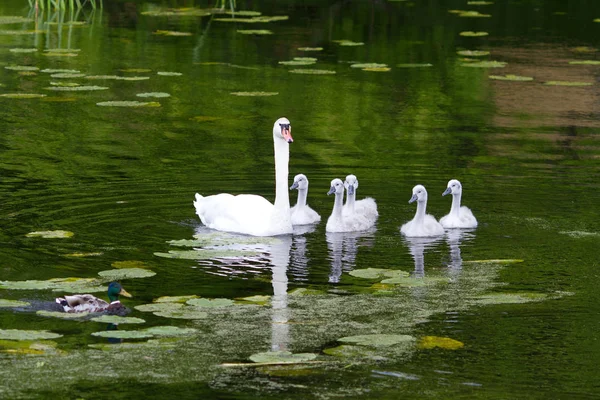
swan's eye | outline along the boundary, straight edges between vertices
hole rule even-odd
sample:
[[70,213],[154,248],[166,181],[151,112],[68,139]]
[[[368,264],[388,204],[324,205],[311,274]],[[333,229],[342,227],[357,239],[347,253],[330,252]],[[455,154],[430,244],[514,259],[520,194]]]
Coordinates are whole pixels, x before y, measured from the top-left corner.
[[290,126],[290,124],[280,124],[280,126],[281,130],[285,130],[283,129],[289,130]]

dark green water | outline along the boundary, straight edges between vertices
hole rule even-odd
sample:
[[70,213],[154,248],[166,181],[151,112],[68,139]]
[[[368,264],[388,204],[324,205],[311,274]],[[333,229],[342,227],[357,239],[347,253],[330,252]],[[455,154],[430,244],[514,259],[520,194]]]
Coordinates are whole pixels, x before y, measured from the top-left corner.
[[[38,355],[14,353],[0,340],[0,397],[7,398],[354,398],[597,398],[599,391],[598,247],[600,240],[598,66],[568,64],[575,60],[596,60],[600,53],[600,4],[592,1],[499,1],[489,5],[467,5],[466,1],[347,2],[237,1],[237,9],[288,16],[289,20],[254,24],[215,21],[219,17],[148,16],[141,13],[171,7],[212,7],[197,1],[146,2],[105,1],[103,10],[86,7],[78,14],[39,11],[36,22],[2,23],[4,16],[37,17],[25,0],[3,0],[0,5],[0,93],[45,93],[44,98],[22,99],[0,97],[0,281],[18,281],[71,277],[92,278],[118,261],[140,261],[157,276],[121,281],[134,298],[123,301],[131,309],[161,296],[194,294],[213,299],[276,294],[268,306],[233,306],[208,311],[208,318],[193,321],[161,317],[134,309],[130,315],[147,320],[143,327],[124,325],[123,330],[168,325],[198,329],[194,335],[165,340],[159,346],[100,350],[87,346],[109,342],[90,334],[106,327],[93,321],[68,321],[38,316],[30,309],[0,308],[0,329],[50,330],[60,334],[55,350]],[[200,260],[167,259],[154,255],[176,249],[168,241],[211,235],[197,220],[192,203],[194,193],[255,193],[274,199],[271,125],[281,115],[289,118],[294,129],[289,174],[305,173],[310,180],[309,203],[324,219],[314,230],[252,245],[260,254],[242,257],[248,246],[230,244],[240,255]],[[450,234],[436,241],[405,240],[398,227],[413,217],[415,206],[407,203],[414,185],[423,183],[429,191],[428,212],[439,218],[448,212],[451,200],[441,195],[451,177],[464,183],[463,201],[477,216],[480,226],[474,231]],[[330,235],[324,229],[334,200],[326,195],[331,179],[353,173],[361,180],[358,195],[376,198],[380,216],[375,229],[362,234]],[[457,350],[394,346],[371,349],[355,357],[343,358],[323,354],[342,337],[377,333],[448,337],[465,344]],[[447,285],[392,289],[382,294],[369,289],[373,282],[354,278],[348,272],[372,266],[450,279]],[[318,354],[319,364],[271,368],[226,368],[222,363],[247,362],[250,355],[276,349]],[[14,66],[77,70],[86,75],[143,76],[148,80],[62,79],[40,71],[30,73],[4,68]],[[549,295],[545,301],[483,305],[473,299],[496,292]],[[32,302],[52,301],[57,294],[49,290],[0,290],[0,298]],[[473,68],[457,50],[490,50],[482,59],[506,62],[505,68]],[[45,89],[57,81],[109,87],[103,91],[56,92]],[[158,101],[160,107],[100,107],[96,103],[121,100]],[[28,232],[68,229],[72,239],[27,238]],[[295,67],[278,64],[296,57],[316,57],[316,65]],[[354,63],[383,63],[390,71],[365,71],[349,66]],[[494,81],[489,75],[533,76],[533,82]],[[285,296],[298,287],[321,290],[320,296]],[[448,10],[477,10],[492,17],[464,18]],[[288,72],[298,68],[325,69],[336,74],[308,75]],[[242,35],[237,29],[270,29],[272,35]],[[172,96],[147,100],[135,94],[164,91]],[[234,96],[232,92],[278,92],[268,97]],[[587,82],[589,86],[550,86],[547,81]],[[71,49],[74,56],[48,55],[46,49]],[[469,261],[517,259],[520,263],[469,263]],[[488,37],[459,36],[462,31],[487,31]],[[186,32],[187,36],[158,36],[160,30]],[[341,46],[336,39],[365,43],[360,46]],[[323,47],[319,52],[300,51],[300,47]],[[30,53],[9,51],[16,48],[36,48]],[[66,24],[73,19],[85,25]]]

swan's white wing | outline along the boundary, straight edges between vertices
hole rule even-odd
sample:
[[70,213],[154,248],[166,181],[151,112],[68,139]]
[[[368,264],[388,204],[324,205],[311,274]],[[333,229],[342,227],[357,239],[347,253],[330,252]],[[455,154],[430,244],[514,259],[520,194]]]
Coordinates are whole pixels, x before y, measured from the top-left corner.
[[440,219],[440,223],[443,227],[448,228],[473,228],[477,227],[478,223],[475,217],[472,212],[469,208],[465,206],[460,206],[459,213],[458,217],[452,214],[448,214]]

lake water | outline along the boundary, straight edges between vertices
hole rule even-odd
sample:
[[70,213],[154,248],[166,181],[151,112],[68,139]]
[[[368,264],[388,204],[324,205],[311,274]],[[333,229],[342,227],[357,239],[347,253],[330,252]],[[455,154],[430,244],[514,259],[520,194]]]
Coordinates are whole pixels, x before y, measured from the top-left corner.
[[[462,1],[237,1],[235,9],[282,17],[266,22],[247,22],[258,15],[203,12],[215,4],[197,1],[107,1],[95,10],[89,5],[76,12],[32,8],[23,0],[3,0],[0,5],[0,253],[0,299],[25,301],[29,306],[0,307],[0,398],[340,398],[597,398],[600,391],[598,368],[600,203],[598,98],[600,3],[588,1],[497,1],[491,4]],[[284,237],[260,239],[217,233],[202,226],[192,204],[194,194],[255,193],[274,200],[272,124],[281,115],[290,119],[295,143],[290,145],[290,178],[301,172],[310,178],[309,204],[323,216],[320,224]],[[139,267],[157,273],[147,278],[122,277],[121,282],[134,298],[121,300],[144,325],[118,325],[118,331],[140,331],[160,325],[181,330],[119,340],[91,335],[116,327],[87,319],[67,320],[41,315],[65,289],[16,289],[14,281],[99,277],[99,271]],[[480,224],[474,231],[451,230],[438,239],[406,239],[398,228],[413,217],[416,206],[408,203],[413,185],[424,184],[429,193],[428,212],[438,218],[449,212],[451,199],[440,195],[452,177],[463,182],[463,203],[472,209]],[[324,232],[333,204],[328,183],[351,173],[359,178],[358,198],[375,197],[380,216],[374,229],[349,235]],[[172,311],[162,316],[133,308],[162,297],[185,295],[218,300],[268,295],[257,302],[219,300],[185,307],[196,319]],[[251,355],[276,351],[317,355],[308,362],[285,365],[251,365]],[[365,279],[350,274],[370,267],[411,274],[400,283],[382,284],[383,276]],[[49,331],[62,337],[24,341],[10,340],[17,330]],[[393,343],[348,343],[339,339],[359,335],[386,335]],[[31,232],[62,230],[73,234],[65,238],[32,237]],[[137,107],[122,107],[112,101],[138,101]],[[489,33],[485,36],[463,36],[468,31]],[[466,49],[490,52],[475,56]]]

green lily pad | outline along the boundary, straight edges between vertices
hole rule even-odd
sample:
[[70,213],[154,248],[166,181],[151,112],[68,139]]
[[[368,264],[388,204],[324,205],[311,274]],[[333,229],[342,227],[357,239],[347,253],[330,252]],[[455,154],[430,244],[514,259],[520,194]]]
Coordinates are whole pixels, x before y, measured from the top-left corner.
[[27,237],[31,237],[52,238],[70,238],[74,236],[74,233],[70,231],[60,230],[55,230],[53,231],[37,231],[26,234]]
[[316,52],[323,51],[323,47],[301,47],[297,49],[300,51],[312,52]]
[[145,278],[154,276],[156,273],[150,270],[141,268],[125,268],[121,269],[117,269],[102,271],[97,274],[107,280],[116,281],[124,279],[139,278]]
[[0,25],[9,24],[20,24],[34,22],[34,20],[29,18],[27,18],[20,16],[0,16]]
[[0,340],[0,352],[15,354],[33,355],[56,354],[60,354],[60,351],[56,349],[58,345],[56,342],[48,340],[39,341],[25,340],[20,341],[10,340]]
[[488,32],[480,31],[477,32],[473,31],[462,31],[464,32],[460,32],[459,35],[465,37],[479,37],[488,36],[489,34]]
[[181,37],[185,37],[192,36],[191,32],[174,31],[164,30],[158,30],[153,32],[154,35],[167,36]]
[[182,8],[184,9],[170,8],[172,9],[157,10],[153,10],[143,11],[141,14],[145,16],[156,17],[197,17],[208,16],[212,14],[207,10],[195,8]]
[[25,330],[9,329],[5,330],[0,328],[0,339],[7,340],[30,340],[53,339],[62,337],[62,335],[45,330]]
[[153,313],[154,315],[166,318],[183,319],[191,320],[204,319],[208,317],[208,313],[204,311],[200,308],[188,306],[185,306],[180,308],[163,311],[157,311]]
[[572,52],[585,54],[594,53],[598,51],[598,49],[596,48],[591,47],[587,46],[579,46],[575,47],[568,49],[572,51]]
[[146,322],[143,319],[134,317],[124,317],[116,315],[103,315],[98,317],[92,318],[91,320],[96,322],[113,324],[117,325],[122,324],[141,324]]
[[299,353],[295,354],[288,351],[275,351],[271,352],[266,352],[254,354],[248,358],[255,363],[287,364],[301,363],[313,360],[317,358],[317,354],[309,353]]
[[[80,290],[90,293],[98,291],[94,285],[98,282],[94,279],[84,278],[54,278],[45,281],[39,280],[13,281],[0,281],[0,288],[4,289],[19,290],[45,290],[50,289],[58,291],[70,292],[69,288],[86,289],[84,290]],[[99,286],[100,291],[106,291],[106,286]]]
[[180,296],[162,296],[158,298],[153,300],[154,303],[184,303],[189,300],[199,298],[199,296],[195,295],[184,295]]
[[95,91],[106,90],[110,87],[94,86],[77,85],[71,86],[65,86],[59,85],[57,86],[53,86],[44,88],[47,90],[56,91]]
[[36,314],[44,317],[48,317],[64,319],[69,320],[86,318],[89,314],[88,312],[74,313],[60,312],[56,311],[38,310]]
[[522,259],[486,259],[484,260],[467,260],[462,262],[467,264],[472,263],[484,263],[503,264],[507,264],[520,263],[525,261]]
[[4,94],[0,94],[0,97],[15,99],[27,99],[42,98],[48,96],[44,94],[28,93],[2,93]]
[[132,260],[128,261],[115,261],[110,265],[114,268],[120,269],[137,268],[146,268],[146,264],[142,261]]
[[169,76],[173,77],[178,76],[182,76],[183,74],[179,72],[160,71],[159,71],[158,70],[157,75],[162,76]]
[[80,54],[73,52],[44,52],[43,55],[47,57],[76,57]]
[[305,288],[298,288],[288,292],[288,296],[307,296],[320,295],[324,295],[325,293],[324,291],[315,289]]
[[410,343],[416,341],[415,337],[408,335],[386,334],[374,334],[370,335],[361,335],[345,337],[338,339],[339,342],[346,343],[351,343],[362,346],[383,347],[395,345],[401,343]]
[[518,304],[525,303],[542,301],[547,299],[550,297],[546,294],[540,293],[491,293],[484,295],[478,296],[473,300],[478,304],[484,305],[503,304]]
[[598,237],[599,235],[600,237],[600,233],[596,232],[576,231],[560,231],[559,234],[563,234],[575,238]]
[[166,258],[195,260],[220,258],[225,257],[233,257],[250,256],[258,254],[260,253],[258,251],[250,250],[219,249],[218,249],[198,249],[194,250],[171,250],[167,253],[159,252],[154,253],[155,256]]
[[148,92],[146,93],[140,93],[136,94],[137,97],[148,98],[148,97],[157,98],[164,98],[172,96],[168,93],[162,92]]
[[574,65],[600,65],[600,60],[572,60],[574,61],[569,61],[569,64]]
[[178,310],[185,306],[181,303],[167,302],[162,303],[154,303],[139,305],[134,307],[136,310],[144,312],[164,312]]
[[237,30],[237,34],[238,33],[246,35],[269,35],[273,34],[273,32],[269,30]]
[[244,18],[217,18],[213,19],[214,21],[221,22],[249,23],[265,23],[281,21],[288,20],[290,16],[254,16],[256,17]]
[[456,54],[468,57],[480,57],[490,55],[490,51],[476,50],[461,50],[456,52],[458,53]]
[[350,271],[349,274],[352,276],[365,279],[380,279],[385,277],[388,278],[393,278],[408,277],[410,274],[407,272],[399,270],[384,269],[376,268],[368,268],[364,269],[358,269]]
[[5,308],[22,307],[26,307],[30,305],[30,303],[22,301],[13,300],[5,299],[0,299],[0,308]]
[[288,71],[291,73],[299,74],[318,75],[331,75],[336,74],[336,71],[331,70],[313,69],[293,69]]
[[421,349],[425,349],[440,348],[450,350],[456,350],[464,347],[464,343],[451,338],[434,336],[424,336],[418,341],[417,347]]
[[106,101],[102,102],[96,103],[97,106],[120,107],[160,107],[160,103],[154,102],[150,102],[128,101]]
[[400,68],[426,68],[434,66],[432,65],[434,64],[426,63],[405,63],[403,64],[397,64],[396,66]]
[[533,81],[534,79],[533,77],[521,76],[510,74],[506,74],[508,75],[490,75],[489,77],[490,79],[508,81],[522,81],[520,82],[527,81]]
[[230,95],[241,96],[259,97],[266,96],[274,96],[280,94],[277,92],[260,92],[256,91],[258,92],[231,92]]
[[85,77],[86,75],[82,73],[58,72],[60,73],[53,73],[52,72],[51,77],[57,79],[69,79]]
[[463,63],[460,65],[464,67],[479,68],[504,68],[507,64],[506,62],[492,61],[480,61],[476,62]]
[[387,64],[373,63],[356,63],[349,66],[352,68],[364,69],[367,68],[387,68]]
[[13,48],[8,50],[11,52],[16,53],[33,53],[38,51],[38,49],[36,48]]
[[494,4],[494,2],[488,1],[480,1],[476,0],[474,1],[468,1],[467,4],[470,5],[490,5]]
[[72,253],[63,255],[66,257],[80,258],[91,257],[96,257],[100,256],[104,254],[103,252],[79,252],[75,253]]
[[10,65],[9,66],[5,66],[5,69],[9,70],[18,71],[39,71],[39,69],[38,67],[30,66]]
[[45,33],[44,31],[40,30],[0,30],[0,35],[17,36],[32,35],[36,34]]
[[121,72],[130,73],[145,73],[152,72],[152,70],[147,68],[129,68],[125,69],[120,69]]
[[361,46],[365,44],[362,42],[356,42],[349,40],[333,40],[333,42],[337,43],[342,46],[351,46],[349,47],[356,46]]
[[483,14],[477,11],[465,11],[458,13],[459,18],[460,17],[475,18],[488,18],[492,16],[489,14]]
[[575,87],[586,86],[590,86],[594,83],[588,82],[567,81],[548,81],[544,83],[544,85],[555,86],[568,86]]
[[236,298],[236,300],[260,305],[265,305],[271,300],[271,296],[267,295],[253,295],[255,296],[250,296],[238,298]]
[[376,353],[371,349],[367,348],[363,346],[351,345],[340,345],[338,346],[324,349],[323,352],[328,355],[336,357],[349,358],[358,358],[373,357]]
[[292,60],[290,61],[279,61],[279,64],[283,65],[294,66],[299,66],[312,65],[316,63],[316,61],[312,61],[308,60],[309,61],[296,60]]
[[107,338],[126,339],[141,339],[150,338],[154,336],[153,334],[144,330],[111,330],[107,331],[92,332],[93,337],[94,336]]
[[406,277],[400,276],[398,277],[394,277],[387,279],[381,281],[382,284],[388,284],[401,286],[408,287],[418,287],[422,286],[449,282],[449,278],[443,277],[425,277],[421,278],[417,277]]
[[197,298],[186,301],[186,304],[196,307],[224,307],[233,305],[234,301],[230,299],[222,298],[209,299],[205,298]]
[[167,336],[171,337],[176,336],[184,336],[192,334],[197,332],[197,329],[191,328],[182,328],[174,326],[156,326],[149,328],[145,329],[146,332],[150,333],[155,336]]

